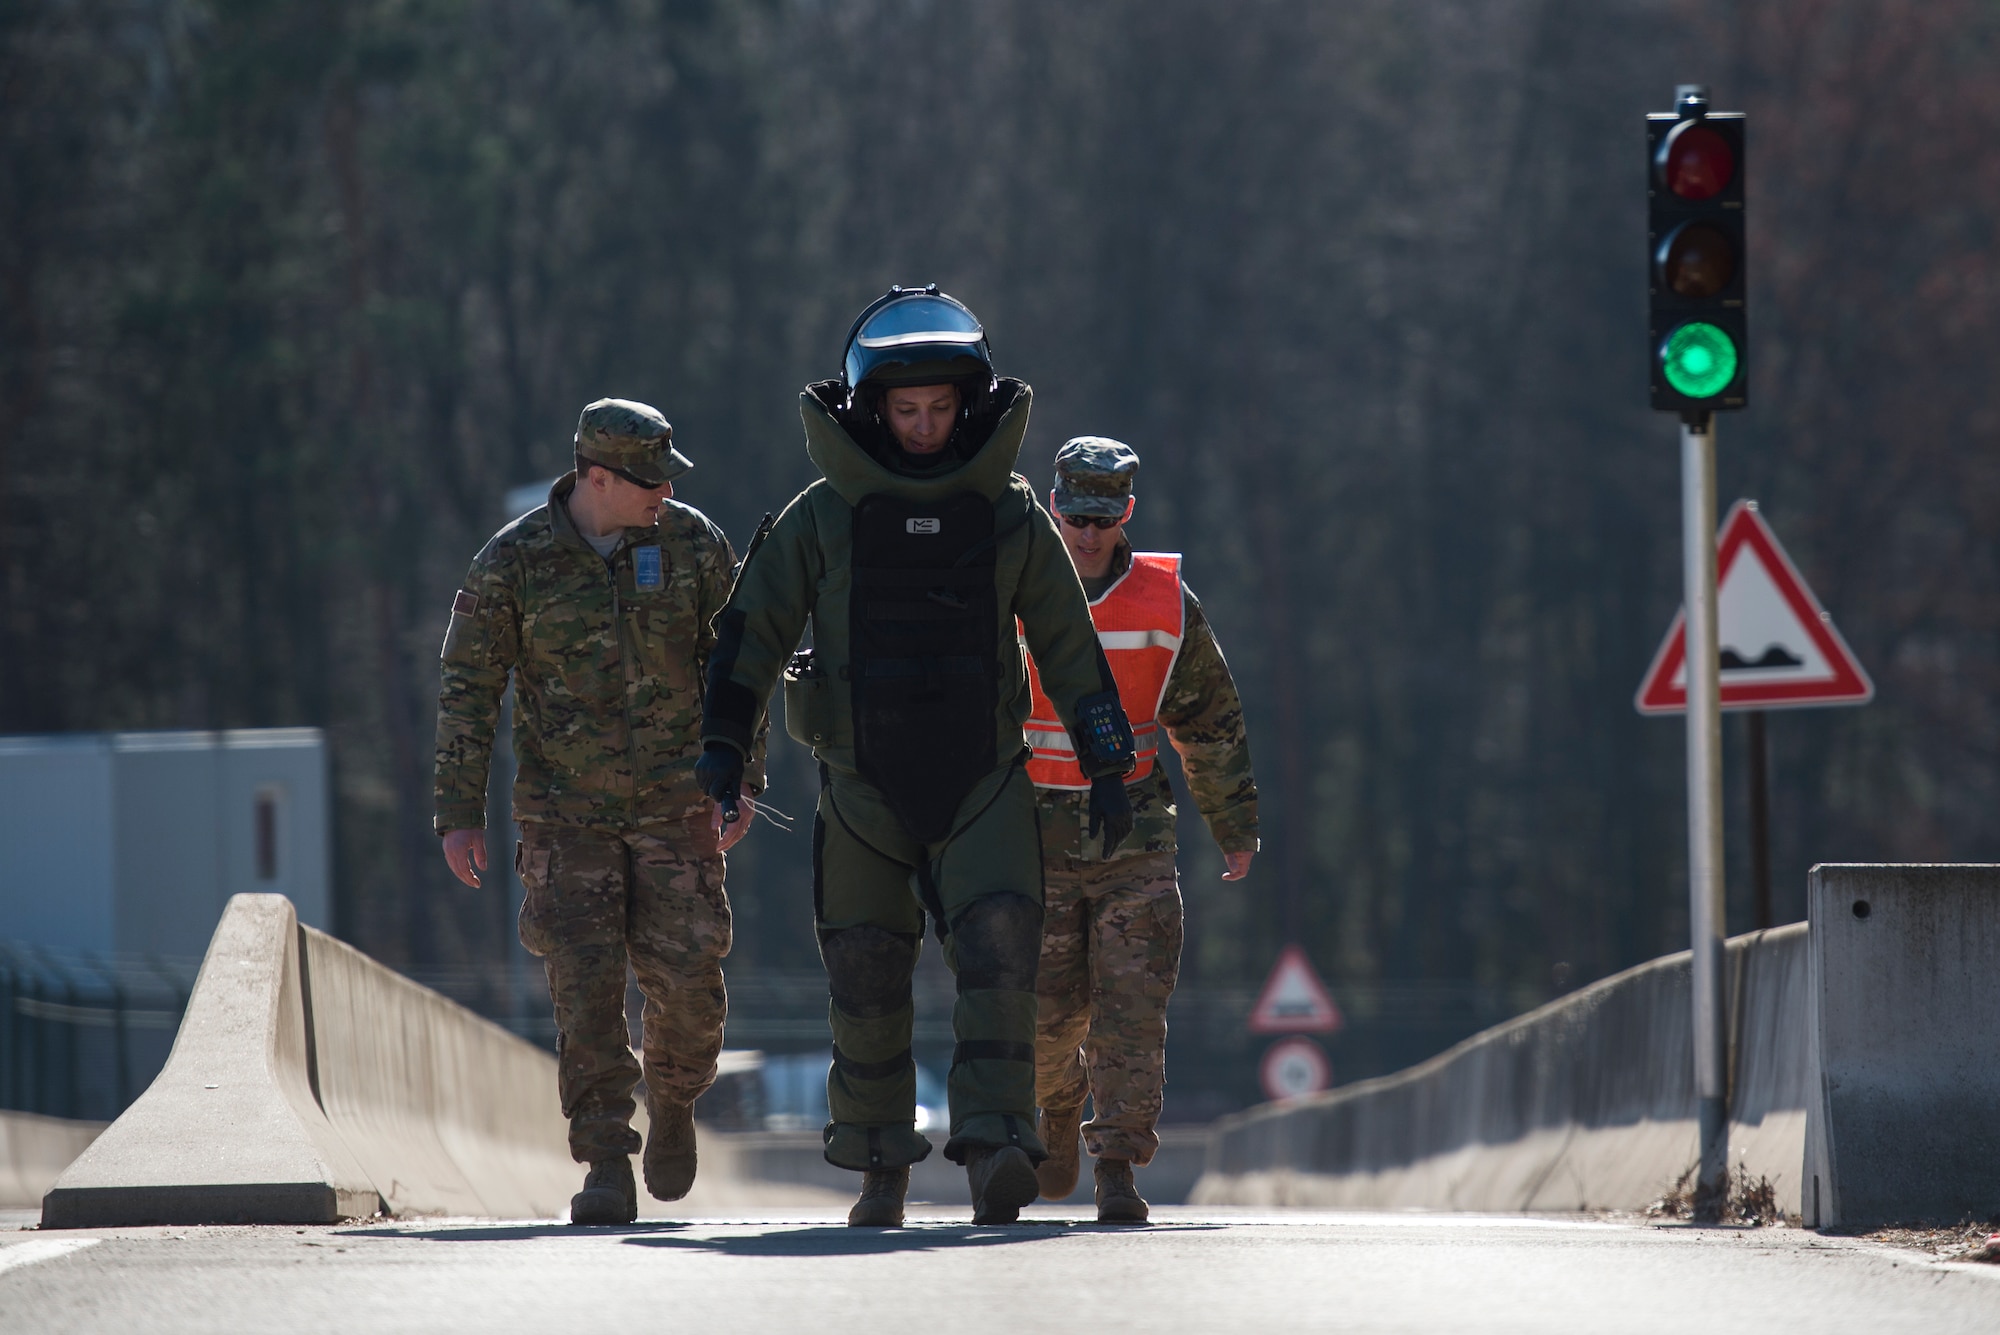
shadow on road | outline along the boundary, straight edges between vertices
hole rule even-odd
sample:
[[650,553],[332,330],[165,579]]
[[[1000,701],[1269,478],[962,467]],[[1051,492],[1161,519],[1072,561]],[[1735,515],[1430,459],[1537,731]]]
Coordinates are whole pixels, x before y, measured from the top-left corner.
[[391,1226],[342,1230],[335,1230],[338,1236],[379,1240],[489,1241],[530,1240],[544,1238],[583,1238],[640,1235],[632,1240],[645,1240],[645,1235],[683,1230],[693,1226],[690,1221],[644,1221],[630,1225],[583,1227],[556,1221],[504,1225],[413,1230]]
[[[1157,1230],[1147,1228],[1079,1226],[1060,1221],[1035,1221],[1008,1226],[984,1227],[974,1225],[916,1224],[899,1229],[857,1229],[839,1225],[772,1230],[767,1232],[695,1237],[632,1237],[624,1240],[630,1245],[750,1257],[782,1258],[878,1254],[950,1250],[1044,1241],[1099,1232],[1143,1233]],[[1173,1231],[1207,1231],[1217,1225],[1176,1226]]]
[[[841,1225],[778,1226],[754,1232],[713,1233],[716,1221],[644,1221],[626,1226],[580,1227],[557,1221],[423,1229],[383,1226],[334,1230],[338,1237],[387,1241],[476,1242],[525,1241],[556,1238],[576,1240],[617,1239],[629,1245],[749,1257],[799,1257],[882,1254],[950,1250],[1041,1241],[1084,1234],[1213,1231],[1224,1225],[1176,1223],[1160,1226],[1112,1226],[1055,1219],[1035,1219],[1004,1227],[922,1221],[897,1229],[856,1229]],[[699,1228],[701,1236],[678,1236]]]

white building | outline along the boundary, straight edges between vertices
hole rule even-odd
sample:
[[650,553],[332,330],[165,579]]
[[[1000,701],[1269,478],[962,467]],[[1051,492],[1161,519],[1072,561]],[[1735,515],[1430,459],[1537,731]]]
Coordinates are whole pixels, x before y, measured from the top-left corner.
[[296,905],[301,921],[331,931],[330,823],[325,742],[320,729],[299,728],[195,732],[151,732],[0,737],[0,939],[71,953],[84,951],[190,957],[203,955],[227,898],[243,891],[284,893]]

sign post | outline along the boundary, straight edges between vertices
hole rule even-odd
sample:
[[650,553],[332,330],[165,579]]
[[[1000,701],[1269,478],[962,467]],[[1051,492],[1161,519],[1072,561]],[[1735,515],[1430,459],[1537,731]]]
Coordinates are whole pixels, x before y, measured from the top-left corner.
[[1746,733],[1749,842],[1755,929],[1763,932],[1774,925],[1771,895],[1769,837],[1769,768],[1765,710],[1757,709],[1746,713]]
[[1681,429],[1686,669],[1686,766],[1694,1058],[1699,1122],[1699,1152],[1695,1214],[1700,1219],[1719,1219],[1727,1184],[1727,1089],[1724,978],[1724,900],[1721,791],[1721,758],[1716,546],[1709,536],[1715,532],[1714,415],[1684,418]]
[[1641,714],[1687,713],[1690,890],[1697,1087],[1702,1128],[1701,1191],[1722,1190],[1726,1182],[1726,1046],[1724,1035],[1720,716],[1723,710],[1747,711],[1752,879],[1759,927],[1771,925],[1766,714],[1768,709],[1866,703],[1874,695],[1871,682],[1752,501],[1737,501],[1712,545],[1705,534],[1714,531],[1713,417],[1705,433],[1683,425],[1684,578],[1687,603],[1658,650],[1634,701]]

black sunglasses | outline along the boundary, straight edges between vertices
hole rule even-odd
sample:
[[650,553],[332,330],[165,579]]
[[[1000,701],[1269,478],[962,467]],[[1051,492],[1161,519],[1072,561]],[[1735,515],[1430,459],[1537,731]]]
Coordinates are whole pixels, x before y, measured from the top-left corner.
[[589,466],[603,469],[630,484],[650,492],[660,490],[668,484],[664,481],[658,482],[649,482],[621,468],[596,460],[586,460]]
[[1063,514],[1059,517],[1071,527],[1078,529],[1094,527],[1100,530],[1107,530],[1124,522],[1124,516],[1100,516]]

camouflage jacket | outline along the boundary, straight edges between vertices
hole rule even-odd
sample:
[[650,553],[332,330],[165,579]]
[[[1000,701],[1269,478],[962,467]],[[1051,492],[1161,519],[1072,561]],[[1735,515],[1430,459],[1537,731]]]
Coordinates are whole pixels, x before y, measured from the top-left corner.
[[[1179,756],[1188,791],[1218,845],[1226,854],[1259,849],[1257,795],[1239,695],[1226,661],[1197,599],[1183,582],[1184,620],[1182,648],[1170,674],[1157,718]],[[1135,829],[1113,857],[1176,851],[1176,806],[1164,765],[1155,765],[1150,774],[1127,785],[1135,816]],[[1087,838],[1089,792],[1039,788],[1037,795],[1045,855],[1096,862],[1101,841]],[[1130,549],[1122,539],[1114,558],[1113,578],[1131,563]]]
[[[705,810],[709,801],[694,783],[706,662],[714,642],[711,620],[728,596],[735,558],[726,536],[696,509],[668,500],[654,529],[627,529],[608,563],[586,544],[569,516],[566,499],[576,483],[573,472],[553,485],[548,503],[501,529],[480,552],[456,598],[442,653],[435,778],[436,830],[484,827],[488,776],[501,699],[511,672],[515,686],[514,741],[519,771],[513,798],[515,819],[607,828],[663,823]],[[751,792],[762,788],[761,744],[744,782]]]

